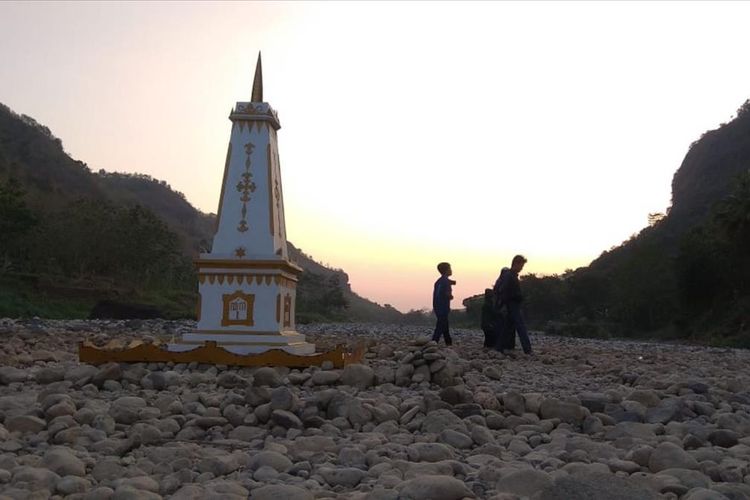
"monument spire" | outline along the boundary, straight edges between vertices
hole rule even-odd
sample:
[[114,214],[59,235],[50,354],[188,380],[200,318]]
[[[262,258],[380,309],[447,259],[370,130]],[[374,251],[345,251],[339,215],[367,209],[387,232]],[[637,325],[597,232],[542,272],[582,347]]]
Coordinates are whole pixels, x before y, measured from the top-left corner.
[[256,67],[252,89],[251,102],[263,102],[263,92],[262,71],[261,52],[259,51]]
[[197,261],[199,281],[200,306],[197,329],[183,334],[182,339],[169,348],[174,351],[186,351],[210,341],[235,354],[257,353],[276,348],[292,354],[312,354],[316,348],[295,330],[296,289],[301,268],[289,259],[284,212],[284,204],[277,135],[280,125],[277,115],[269,103],[263,101],[261,58],[259,53],[252,91],[252,102],[237,102],[229,117],[231,124],[228,152],[225,163],[215,234],[210,252],[201,254]]

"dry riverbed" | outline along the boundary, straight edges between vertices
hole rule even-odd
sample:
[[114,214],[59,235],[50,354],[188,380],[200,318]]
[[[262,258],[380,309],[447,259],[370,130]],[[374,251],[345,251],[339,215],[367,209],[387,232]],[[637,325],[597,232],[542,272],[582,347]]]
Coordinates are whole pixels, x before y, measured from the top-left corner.
[[299,329],[320,347],[363,341],[370,345],[363,363],[340,369],[233,368],[222,366],[154,364],[112,364],[96,367],[77,362],[77,342],[87,338],[102,344],[110,339],[169,339],[194,325],[189,322],[145,321],[17,321],[0,319],[0,499],[227,499],[288,500],[322,498],[456,500],[466,498],[568,500],[579,499],[750,499],[750,352],[641,342],[604,341],[533,336],[536,357],[511,359],[483,350],[480,331],[457,330],[453,348],[427,343],[429,328],[350,324],[305,326]]

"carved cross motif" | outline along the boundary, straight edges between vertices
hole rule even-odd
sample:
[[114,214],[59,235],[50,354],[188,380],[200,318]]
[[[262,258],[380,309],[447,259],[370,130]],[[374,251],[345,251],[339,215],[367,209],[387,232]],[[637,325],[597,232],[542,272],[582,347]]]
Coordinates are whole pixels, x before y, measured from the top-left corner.
[[252,174],[248,172],[242,173],[242,180],[237,185],[237,189],[241,194],[240,200],[244,203],[250,201],[250,193],[255,192],[256,188],[256,184],[251,180]]
[[253,143],[248,142],[244,146],[246,154],[245,165],[245,172],[241,174],[242,179],[236,186],[237,191],[241,194],[240,199],[242,202],[241,219],[238,225],[237,230],[242,233],[246,232],[249,229],[246,218],[247,214],[247,204],[251,198],[251,193],[254,193],[256,189],[256,185],[252,180],[252,173],[250,172],[251,164],[251,155],[255,146]]

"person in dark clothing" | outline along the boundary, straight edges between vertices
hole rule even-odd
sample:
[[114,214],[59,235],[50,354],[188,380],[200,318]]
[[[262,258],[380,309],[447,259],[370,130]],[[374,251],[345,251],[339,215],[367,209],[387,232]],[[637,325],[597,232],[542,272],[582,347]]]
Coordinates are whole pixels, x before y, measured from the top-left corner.
[[505,334],[514,336],[517,332],[524,353],[531,356],[532,352],[531,345],[521,308],[521,304],[523,300],[518,276],[527,261],[527,259],[521,255],[517,255],[513,258],[511,268],[502,284],[501,297],[502,302],[505,306],[508,314],[508,332]]
[[495,301],[494,307],[495,317],[494,348],[502,353],[506,351],[514,349],[515,345],[515,335],[510,331],[507,319],[507,315],[503,312],[503,308],[504,304],[502,298],[503,290],[503,286],[510,271],[510,268],[504,267],[495,283],[493,290]]
[[449,333],[449,323],[448,319],[450,311],[450,302],[453,298],[452,291],[452,286],[457,283],[449,278],[452,274],[452,270],[450,264],[446,262],[442,262],[436,267],[442,276],[434,283],[433,298],[433,310],[437,319],[432,341],[439,342],[440,338],[444,337],[446,345],[452,345],[452,340]]
[[484,347],[487,348],[495,346],[495,329],[496,313],[495,296],[493,289],[487,288],[485,292],[483,305],[481,311],[481,327],[484,333]]

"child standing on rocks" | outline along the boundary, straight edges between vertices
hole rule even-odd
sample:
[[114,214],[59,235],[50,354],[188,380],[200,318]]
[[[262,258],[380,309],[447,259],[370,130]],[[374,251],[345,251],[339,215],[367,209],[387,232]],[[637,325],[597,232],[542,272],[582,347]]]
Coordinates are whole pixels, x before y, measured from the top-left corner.
[[452,274],[452,270],[450,264],[446,262],[441,262],[436,266],[441,276],[434,284],[433,297],[433,310],[437,319],[432,341],[439,342],[440,338],[444,336],[446,345],[452,345],[452,340],[449,333],[449,324],[450,302],[453,298],[452,291],[452,286],[457,283],[449,278]]

